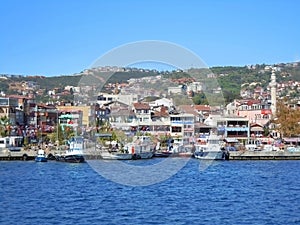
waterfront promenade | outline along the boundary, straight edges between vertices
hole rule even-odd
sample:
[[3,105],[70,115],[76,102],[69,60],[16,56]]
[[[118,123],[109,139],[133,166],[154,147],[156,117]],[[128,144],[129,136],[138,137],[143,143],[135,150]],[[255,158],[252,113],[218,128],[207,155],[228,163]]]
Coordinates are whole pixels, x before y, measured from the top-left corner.
[[37,151],[33,150],[28,150],[14,151],[10,151],[7,149],[2,149],[4,150],[0,150],[0,161],[4,161],[19,160],[27,161],[28,160],[34,160],[37,154]]
[[[231,151],[230,154],[229,160],[300,160],[300,152],[277,151]],[[6,149],[2,149],[1,151],[0,149],[0,161],[4,161],[21,160],[25,161],[30,160],[34,160],[37,154],[37,150],[29,149],[31,150],[11,151],[10,151]],[[93,152],[89,152],[86,156],[87,159],[101,159],[100,154],[97,154],[97,151],[91,151]],[[48,155],[62,154],[66,151],[62,150],[50,150],[49,152],[48,150]]]
[[230,155],[229,160],[300,160],[300,152],[277,151],[232,151],[234,152],[230,152]]

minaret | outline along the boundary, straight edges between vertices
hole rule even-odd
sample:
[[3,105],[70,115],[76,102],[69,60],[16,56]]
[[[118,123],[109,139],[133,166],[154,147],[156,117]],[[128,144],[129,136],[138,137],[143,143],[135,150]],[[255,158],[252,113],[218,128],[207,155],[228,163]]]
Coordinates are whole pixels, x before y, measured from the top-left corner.
[[272,116],[274,117],[276,114],[276,76],[275,71],[276,70],[272,69],[271,82],[270,81],[271,93],[271,108]]

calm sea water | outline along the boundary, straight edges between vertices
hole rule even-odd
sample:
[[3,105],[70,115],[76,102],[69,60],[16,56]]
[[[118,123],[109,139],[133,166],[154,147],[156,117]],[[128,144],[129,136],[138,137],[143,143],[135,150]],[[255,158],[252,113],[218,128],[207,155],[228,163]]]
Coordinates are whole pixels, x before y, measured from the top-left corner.
[[[0,224],[7,224],[300,224],[300,161],[235,161],[217,162],[203,171],[199,171],[199,160],[191,159],[185,167],[169,179],[163,182],[149,186],[141,187],[132,187],[119,184],[107,180],[94,171],[88,163],[78,164],[73,164],[54,162],[41,163],[16,161],[12,162],[0,162]],[[145,164],[152,163],[159,159],[136,161],[131,163]]]

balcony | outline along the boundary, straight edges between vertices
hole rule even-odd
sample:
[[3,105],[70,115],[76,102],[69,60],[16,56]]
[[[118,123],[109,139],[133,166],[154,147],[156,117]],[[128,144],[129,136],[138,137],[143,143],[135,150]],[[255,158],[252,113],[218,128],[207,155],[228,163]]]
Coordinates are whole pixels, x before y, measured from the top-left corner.
[[248,127],[244,125],[241,126],[237,125],[235,126],[229,126],[224,129],[227,131],[244,131],[245,132],[249,130],[249,127]]
[[247,134],[227,134],[227,137],[230,138],[248,138]]

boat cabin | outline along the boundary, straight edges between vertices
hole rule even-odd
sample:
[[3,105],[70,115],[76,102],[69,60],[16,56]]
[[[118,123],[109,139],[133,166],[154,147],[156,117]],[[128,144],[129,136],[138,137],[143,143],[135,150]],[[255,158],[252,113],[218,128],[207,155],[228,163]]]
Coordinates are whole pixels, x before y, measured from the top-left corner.
[[84,138],[79,136],[80,137],[73,137],[68,141],[69,149],[67,151],[68,154],[82,154],[82,152],[85,148],[85,143]]
[[7,137],[4,137],[0,138],[0,149],[5,149],[5,148],[10,150],[11,151],[21,151],[23,144],[23,137],[21,136],[11,136]]

